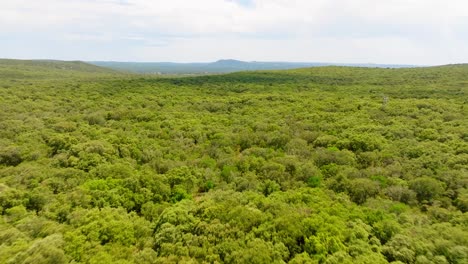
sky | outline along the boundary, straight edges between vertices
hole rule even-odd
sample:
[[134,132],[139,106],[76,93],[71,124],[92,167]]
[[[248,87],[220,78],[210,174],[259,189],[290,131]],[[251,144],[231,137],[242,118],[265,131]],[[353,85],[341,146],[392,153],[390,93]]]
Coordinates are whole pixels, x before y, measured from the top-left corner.
[[339,63],[370,63],[432,65],[468,62],[468,0],[462,0],[0,0],[0,58],[69,60],[205,62],[221,59],[235,59],[249,61],[332,62]]

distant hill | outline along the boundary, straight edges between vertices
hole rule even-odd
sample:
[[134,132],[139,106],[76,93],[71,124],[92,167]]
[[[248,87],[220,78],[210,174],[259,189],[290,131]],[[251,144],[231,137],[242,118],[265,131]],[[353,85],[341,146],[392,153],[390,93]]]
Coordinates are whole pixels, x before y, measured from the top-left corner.
[[121,72],[91,64],[79,61],[68,61],[46,60],[26,60],[4,59],[0,59],[0,78],[35,78],[54,77],[58,76],[62,77],[73,76],[89,76],[87,77],[95,76],[112,75],[121,74]]
[[215,73],[227,73],[239,71],[262,70],[275,70],[292,69],[308,67],[329,66],[346,66],[367,67],[390,68],[418,67],[413,65],[370,64],[351,64],[307,62],[260,62],[254,61],[250,62],[228,59],[224,60],[219,60],[215,62],[203,63],[183,63],[161,62],[125,62],[103,61],[93,61],[88,63],[121,71],[127,71],[139,73],[166,74],[192,74]]

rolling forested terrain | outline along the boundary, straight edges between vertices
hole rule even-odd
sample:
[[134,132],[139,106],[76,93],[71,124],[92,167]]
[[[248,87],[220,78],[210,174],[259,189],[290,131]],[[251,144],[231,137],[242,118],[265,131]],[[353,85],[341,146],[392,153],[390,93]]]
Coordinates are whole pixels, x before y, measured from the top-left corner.
[[456,65],[424,68],[390,69],[339,67],[321,67],[295,70],[242,72],[223,75],[176,78],[158,78],[120,73],[79,62],[39,62],[0,60],[0,263],[390,263],[468,263],[468,65]]

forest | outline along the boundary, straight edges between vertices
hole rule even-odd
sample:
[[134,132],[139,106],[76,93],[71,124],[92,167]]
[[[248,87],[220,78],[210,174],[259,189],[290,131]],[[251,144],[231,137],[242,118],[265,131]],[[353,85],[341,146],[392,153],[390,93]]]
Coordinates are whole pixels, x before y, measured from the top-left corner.
[[163,77],[119,72],[79,62],[0,60],[0,263],[100,263],[307,263],[326,264],[367,263],[468,264],[468,65],[397,69],[330,66],[287,70],[237,72],[228,74],[184,77]]

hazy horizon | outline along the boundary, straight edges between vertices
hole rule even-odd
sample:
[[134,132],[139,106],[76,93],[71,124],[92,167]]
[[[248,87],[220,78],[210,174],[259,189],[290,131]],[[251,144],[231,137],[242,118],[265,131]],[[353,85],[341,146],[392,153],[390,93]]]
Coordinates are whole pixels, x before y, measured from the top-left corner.
[[[327,64],[369,64],[384,65],[389,63],[364,62],[350,63],[346,62],[324,61],[293,61],[289,60],[281,61],[277,61],[255,60],[243,60],[232,58],[221,58],[216,60],[194,61],[182,61],[178,62],[170,61],[116,61],[108,60],[110,61],[88,60],[83,62],[110,62],[133,63],[176,63],[181,64],[204,63],[214,63],[222,61],[235,61],[251,63],[291,63],[304,64],[313,63],[322,64],[320,63]],[[430,65],[408,64],[391,64],[394,65],[403,65],[426,66],[436,66],[434,65]]]
[[46,0],[33,2],[24,0],[0,3],[0,57],[16,59],[37,59],[136,62],[212,62],[221,59],[234,59],[244,61],[279,62],[312,62],[362,64],[439,65],[468,62],[468,2],[460,0],[419,0],[409,1],[397,0],[378,3],[370,0],[321,0],[317,1],[299,0],[212,0],[190,1],[175,0],[171,1],[119,0]]
[[[78,61],[88,63],[99,62],[103,62],[130,63],[143,63],[141,64],[149,63],[163,63],[186,64],[198,64],[196,63],[205,64],[214,63],[222,61],[236,61],[250,63],[281,63],[304,64],[320,64],[343,65],[367,65],[365,64],[374,65],[393,65],[416,66],[420,67],[431,66],[437,66],[439,65],[406,64],[383,63],[367,62],[356,62],[356,63],[325,61],[270,61],[248,60],[243,60],[228,58],[222,58],[214,60],[196,61],[132,61],[105,60],[82,60],[78,59],[66,60],[59,59],[39,58],[16,58],[0,57],[0,59],[11,60],[18,60],[45,61],[63,61],[67,62]],[[458,64],[466,64],[464,63],[455,63]],[[447,65],[445,64],[438,64],[441,65]]]

